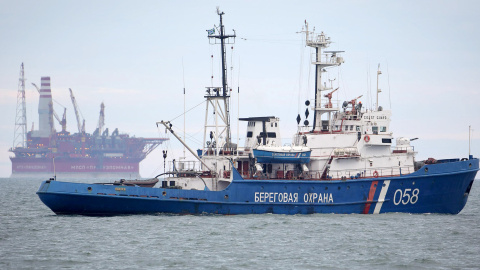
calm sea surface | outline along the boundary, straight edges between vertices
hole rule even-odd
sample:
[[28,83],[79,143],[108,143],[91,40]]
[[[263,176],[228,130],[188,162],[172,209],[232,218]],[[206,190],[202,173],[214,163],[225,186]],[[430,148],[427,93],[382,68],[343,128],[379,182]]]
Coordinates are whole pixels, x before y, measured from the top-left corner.
[[42,180],[24,180],[0,179],[0,269],[162,269],[386,269],[423,269],[480,268],[480,180],[474,183],[467,205],[459,215],[420,215],[398,214],[366,215],[320,215],[295,216],[275,215],[204,216],[148,215],[105,217],[57,216],[40,201],[35,193]]

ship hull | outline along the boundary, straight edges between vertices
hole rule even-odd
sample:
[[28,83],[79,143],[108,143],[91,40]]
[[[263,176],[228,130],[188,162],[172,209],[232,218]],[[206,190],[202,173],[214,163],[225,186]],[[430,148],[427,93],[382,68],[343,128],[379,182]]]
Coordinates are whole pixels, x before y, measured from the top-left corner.
[[179,214],[262,214],[266,213],[283,214],[303,214],[326,213],[349,214],[371,214],[395,212],[412,213],[426,213],[457,214],[464,208],[479,165],[478,159],[453,162],[425,166],[414,173],[408,175],[386,178],[357,179],[344,181],[254,180],[239,179],[234,176],[232,183],[223,191],[190,190],[158,188],[150,188],[74,183],[54,181],[43,181],[37,193],[42,202],[57,214],[104,215],[170,213]]

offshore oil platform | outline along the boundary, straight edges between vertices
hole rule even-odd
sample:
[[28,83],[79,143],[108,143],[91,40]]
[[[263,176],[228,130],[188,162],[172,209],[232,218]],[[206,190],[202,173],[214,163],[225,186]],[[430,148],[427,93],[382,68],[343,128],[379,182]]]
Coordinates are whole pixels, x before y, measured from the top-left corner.
[[[78,178],[82,177],[105,178],[117,177],[126,178],[139,178],[139,163],[167,138],[146,138],[132,137],[127,134],[123,134],[117,129],[110,133],[108,128],[105,128],[105,105],[101,103],[98,123],[94,132],[90,134],[85,131],[85,121],[81,115],[73,91],[69,89],[71,99],[76,116],[78,132],[72,134],[66,130],[66,108],[64,108],[63,116],[59,117],[53,108],[53,103],[50,77],[42,77],[40,87],[33,83],[40,95],[38,109],[39,120],[38,129],[34,129],[33,121],[31,130],[27,132],[24,67],[22,62],[20,73],[17,96],[16,117],[13,147],[8,150],[15,154],[11,158],[12,166],[12,177],[50,177],[54,175],[65,177]],[[61,125],[61,131],[57,133],[54,123],[54,119]]]

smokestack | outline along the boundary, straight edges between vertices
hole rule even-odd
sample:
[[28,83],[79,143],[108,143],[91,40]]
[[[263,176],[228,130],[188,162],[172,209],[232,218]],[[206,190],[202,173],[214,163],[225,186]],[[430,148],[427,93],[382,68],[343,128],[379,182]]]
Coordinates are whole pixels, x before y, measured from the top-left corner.
[[41,77],[41,85],[39,103],[38,109],[39,117],[39,131],[38,133],[39,137],[49,137],[53,129],[52,124],[53,126],[53,115],[51,112],[52,97],[51,92],[50,77]]

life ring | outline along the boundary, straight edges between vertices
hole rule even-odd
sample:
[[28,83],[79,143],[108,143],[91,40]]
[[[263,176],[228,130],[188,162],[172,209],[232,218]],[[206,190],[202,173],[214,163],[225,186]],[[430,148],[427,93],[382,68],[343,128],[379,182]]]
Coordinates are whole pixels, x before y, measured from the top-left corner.
[[374,178],[378,178],[379,176],[378,172],[376,171],[374,171],[373,176]]
[[364,141],[368,143],[370,140],[370,139],[369,135],[365,135],[364,140]]

